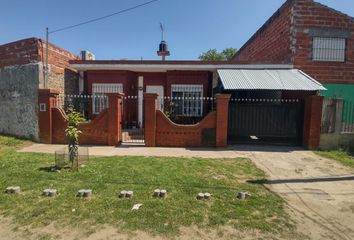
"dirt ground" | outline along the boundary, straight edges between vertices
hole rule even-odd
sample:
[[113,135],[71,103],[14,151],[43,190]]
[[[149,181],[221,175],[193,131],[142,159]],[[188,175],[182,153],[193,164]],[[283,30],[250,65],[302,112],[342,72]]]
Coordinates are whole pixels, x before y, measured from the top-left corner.
[[287,201],[292,218],[297,222],[298,231],[306,235],[311,239],[354,239],[354,169],[345,166],[335,161],[320,157],[309,151],[271,147],[245,147],[240,149],[244,155],[252,159],[258,167],[262,169],[269,175],[267,187],[278,194]]
[[[229,157],[247,157],[253,160],[257,166],[265,171],[269,175],[266,186],[286,200],[291,218],[297,223],[297,231],[293,233],[285,233],[281,237],[270,234],[262,234],[258,232],[244,232],[228,227],[211,230],[199,229],[195,227],[183,228],[178,239],[307,239],[342,239],[347,240],[354,239],[354,169],[346,167],[335,161],[320,157],[309,151],[294,148],[267,146],[238,146],[221,150],[183,149],[160,149],[156,151],[143,148],[125,147],[124,152],[116,149],[109,149],[112,151],[105,151],[101,147],[92,151],[108,153],[113,156],[115,151],[125,155],[134,155],[139,148],[139,155],[144,154],[157,156],[210,157],[224,158]],[[161,236],[155,236],[142,232],[137,232],[128,234],[118,232],[114,228],[106,226],[98,230],[87,230],[83,231],[79,229],[58,228],[53,224],[40,229],[16,227],[7,219],[1,219],[0,224],[0,239],[16,240],[21,239],[89,239],[93,240],[104,239],[166,239]],[[46,147],[40,145],[24,151],[39,151]]]

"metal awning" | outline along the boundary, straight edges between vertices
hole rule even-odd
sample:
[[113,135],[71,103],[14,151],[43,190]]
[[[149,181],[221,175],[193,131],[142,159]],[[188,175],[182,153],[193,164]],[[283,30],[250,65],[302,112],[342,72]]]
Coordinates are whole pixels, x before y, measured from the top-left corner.
[[225,90],[289,90],[310,91],[327,90],[321,84],[300,70],[296,69],[218,69],[217,71],[223,86]]

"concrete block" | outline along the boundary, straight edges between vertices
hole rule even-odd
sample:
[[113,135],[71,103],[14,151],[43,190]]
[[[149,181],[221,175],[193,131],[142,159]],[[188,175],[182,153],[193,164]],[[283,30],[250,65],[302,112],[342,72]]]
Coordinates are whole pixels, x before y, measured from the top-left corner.
[[9,186],[11,187],[7,187],[5,191],[6,193],[13,194],[19,194],[21,192],[21,188],[18,186]]
[[197,195],[197,199],[200,200],[204,199],[204,193],[198,193]]
[[239,192],[237,195],[237,198],[242,199],[250,198],[252,195],[248,193],[243,192]]
[[77,197],[88,198],[92,196],[92,190],[90,189],[80,189],[77,194]]
[[125,198],[127,193],[128,192],[124,190],[122,191],[118,194],[119,199],[120,198]]
[[155,189],[153,193],[153,196],[156,197],[160,196],[160,194],[161,190],[159,189]]
[[126,198],[130,198],[133,197],[133,191],[127,191],[126,194]]
[[160,192],[159,196],[164,198],[165,197],[167,196],[167,190],[163,189],[160,191]]
[[41,195],[48,197],[53,197],[57,195],[57,190],[55,189],[45,189],[44,191],[43,189],[43,194]]

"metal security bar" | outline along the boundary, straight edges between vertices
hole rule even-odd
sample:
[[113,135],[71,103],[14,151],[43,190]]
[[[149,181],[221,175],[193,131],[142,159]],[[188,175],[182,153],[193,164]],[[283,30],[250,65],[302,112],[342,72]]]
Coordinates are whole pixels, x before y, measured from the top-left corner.
[[346,100],[345,100],[343,104],[342,121],[342,129],[341,129],[343,133],[354,133],[354,102],[353,102]]
[[108,96],[107,96],[103,94],[98,94],[96,95],[58,95],[56,99],[56,107],[58,107],[62,108],[66,111],[67,111],[69,106],[73,107],[75,111],[79,112],[87,119],[89,119],[92,114],[98,114],[107,108],[108,108]]
[[318,37],[314,37],[313,40],[313,54],[312,59],[315,61],[327,61],[340,62],[344,62],[345,60],[346,40],[343,38],[338,38]]

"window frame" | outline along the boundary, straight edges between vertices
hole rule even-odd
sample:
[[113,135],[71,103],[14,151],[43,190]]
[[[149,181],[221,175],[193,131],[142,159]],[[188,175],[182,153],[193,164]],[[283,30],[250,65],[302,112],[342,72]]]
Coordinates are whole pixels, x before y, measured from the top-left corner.
[[[312,39],[312,53],[311,60],[315,62],[324,62],[345,63],[346,61],[347,43],[347,39],[344,37],[331,37],[313,36]],[[336,46],[340,45],[338,44],[343,45],[343,48],[328,48],[328,45]],[[322,48],[318,46],[322,44],[326,46]],[[335,58],[332,56],[340,56],[340,59],[339,57]],[[331,44],[330,40],[334,40]],[[328,57],[324,57],[326,54],[327,56]],[[340,43],[339,40],[343,42]],[[337,44],[339,45],[334,45]]]
[[[171,87],[171,96],[172,102],[175,100],[173,96],[173,93],[182,93],[182,97],[180,97],[182,101],[182,105],[181,109],[182,113],[175,114],[177,115],[175,116],[190,117],[202,117],[203,115],[203,102],[204,86],[201,84],[172,84]],[[191,112],[190,110],[193,107],[190,107],[192,101],[200,101],[200,105],[197,109],[197,112],[200,108],[200,114],[196,113],[196,114]],[[201,95],[198,97],[185,96],[189,94],[193,94],[197,93]],[[189,101],[189,106],[186,106],[186,102],[184,101]],[[200,98],[198,99],[193,99],[194,98]],[[186,111],[186,109],[190,109],[189,110]],[[188,98],[192,98],[192,99],[188,99]]]
[[[92,83],[92,113],[96,115],[99,114],[105,109],[109,107],[109,104],[108,97],[104,94],[109,93],[123,93],[124,88],[122,83]],[[98,99],[102,99],[101,101]],[[95,101],[99,100],[98,101],[98,102]]]

